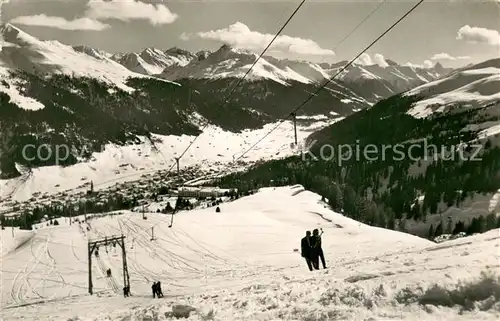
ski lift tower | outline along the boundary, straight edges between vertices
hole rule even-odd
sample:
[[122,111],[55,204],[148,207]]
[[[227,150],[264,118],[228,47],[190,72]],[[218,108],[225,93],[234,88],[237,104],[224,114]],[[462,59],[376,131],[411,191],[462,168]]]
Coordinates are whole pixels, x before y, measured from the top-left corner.
[[91,241],[89,239],[88,246],[88,289],[90,294],[93,294],[92,269],[92,255],[97,249],[100,245],[106,246],[110,244],[116,243],[121,247],[122,251],[123,276],[124,280],[124,287],[130,288],[130,275],[129,277],[127,262],[126,258],[125,235],[120,235],[122,236],[109,237],[102,239]]
[[291,113],[291,115],[293,120],[294,132],[294,146],[297,146],[298,142],[297,135],[296,118],[296,113],[295,112]]

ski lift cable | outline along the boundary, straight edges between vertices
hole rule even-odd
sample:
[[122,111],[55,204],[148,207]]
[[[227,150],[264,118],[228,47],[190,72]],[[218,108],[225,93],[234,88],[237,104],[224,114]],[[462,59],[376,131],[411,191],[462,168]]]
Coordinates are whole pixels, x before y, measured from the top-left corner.
[[[382,0],[377,7],[373,10],[364,18],[348,33],[331,49],[335,52],[336,52],[339,46],[344,43],[344,41],[348,39],[353,34],[374,14],[388,1],[386,0]],[[325,58],[324,56],[319,63],[320,63],[324,62]],[[314,84],[313,88],[317,88]],[[310,92],[306,91],[307,93],[311,94]]]
[[[287,20],[282,26],[273,38],[268,44],[244,75],[239,79],[235,86],[233,86],[228,95],[223,98],[222,105],[226,105],[228,100],[235,90],[248,75],[253,68],[254,68],[257,63],[267,51],[284,29],[289,23],[307,0],[302,0],[301,2]],[[200,136],[201,134],[193,139],[187,147],[181,154],[178,158],[180,160],[191,147],[194,143]],[[167,172],[167,176],[176,164],[176,163],[174,163]],[[210,123],[206,122],[208,123],[201,129],[202,133]]]
[[[350,37],[374,14],[388,1],[384,0],[363,19],[348,33],[334,46],[333,50],[337,50],[338,47],[346,40]],[[264,50],[259,57],[254,63],[244,76],[238,81],[237,85],[233,87],[232,93],[236,88],[240,84],[263,55],[272,44],[279,34],[289,22],[304,3],[303,0],[283,26]],[[188,146],[184,151],[178,158],[181,159],[199,136],[197,136]],[[235,153],[233,156],[233,163],[240,159],[245,155],[243,154],[239,157],[235,159],[235,155],[239,153]],[[171,172],[174,167],[176,163],[173,163],[167,171],[167,175]],[[311,95],[316,96],[317,92],[315,93],[308,93]],[[208,124],[202,128],[202,132],[206,128]],[[224,101],[227,102],[227,99],[231,96],[227,96]],[[275,130],[277,128],[272,128],[271,132]],[[322,61],[325,59],[323,57]],[[203,102],[205,106],[207,105]],[[321,89],[324,87],[320,87]]]
[[[251,66],[243,76],[239,80],[236,85],[232,87],[232,89],[227,96],[223,99],[222,105],[225,105],[235,90],[248,75],[250,72],[271,46],[284,29],[289,23],[301,8],[307,0],[302,0],[286,21],[281,27],[273,38],[268,44]],[[172,164],[167,171],[166,176],[172,171],[174,167],[177,163],[186,153],[200,136],[201,134],[193,139],[188,145],[184,151],[182,152],[180,156],[176,157],[176,162],[172,163]],[[202,127],[201,132],[202,132],[208,127],[209,123],[208,122]],[[171,225],[173,221],[173,217],[171,218]]]
[[[252,150],[280,126],[288,118],[302,108],[319,92],[350,66],[364,53],[374,45],[388,33],[396,26],[408,16],[419,6],[425,1],[423,0],[419,0],[416,4],[401,17],[395,22],[371,43],[361,51],[350,61],[336,73],[330,78],[325,81],[314,93],[310,95],[300,104],[295,108],[285,117],[280,120],[277,125],[272,128],[263,136],[255,143],[246,150],[237,158],[232,162],[235,162],[242,158],[249,152]],[[221,171],[222,174],[225,171]]]

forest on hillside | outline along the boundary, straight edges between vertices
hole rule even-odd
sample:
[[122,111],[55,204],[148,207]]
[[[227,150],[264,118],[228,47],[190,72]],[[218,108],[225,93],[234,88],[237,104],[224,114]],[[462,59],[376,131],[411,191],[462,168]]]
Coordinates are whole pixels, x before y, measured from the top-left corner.
[[[385,157],[368,157],[364,153],[341,162],[338,156],[328,160],[315,160],[309,155],[291,157],[259,164],[244,172],[228,175],[220,180],[221,187],[236,187],[244,189],[254,189],[266,186],[276,186],[300,184],[306,188],[325,197],[332,209],[366,224],[405,231],[407,219],[424,223],[429,215],[438,214],[443,210],[441,205],[459,207],[466,199],[478,194],[495,193],[500,187],[500,147],[492,143],[494,136],[482,141],[478,155],[473,144],[464,143],[474,140],[478,131],[463,131],[469,124],[497,121],[498,117],[490,116],[488,109],[497,105],[474,109],[462,109],[458,106],[449,112],[422,119],[417,119],[406,114],[411,104],[420,98],[395,96],[377,104],[372,108],[358,112],[342,121],[311,135],[309,141],[317,141],[310,150],[315,155],[320,155],[320,148],[326,144],[333,146],[350,145],[354,151],[357,145],[362,150],[367,146],[399,145],[404,153],[400,156],[391,149],[386,150]],[[498,226],[494,213],[488,213],[468,222],[455,221],[452,230],[460,231],[464,229],[481,230]],[[427,234],[433,235],[446,231],[447,222],[442,222],[441,226],[432,226]],[[445,146],[450,147],[444,155],[430,146]],[[410,150],[410,145],[419,147]]]
[[[46,107],[39,110],[27,110],[13,103],[7,93],[0,92],[0,180],[21,176],[16,167],[15,163],[31,168],[58,164],[63,166],[75,164],[79,158],[88,159],[95,152],[101,152],[106,144],[122,145],[139,143],[141,138],[151,139],[151,133],[162,135],[198,135],[200,131],[199,116],[202,122],[207,121],[227,131],[238,132],[247,129],[256,129],[283,116],[284,111],[293,103],[304,98],[307,91],[313,90],[313,85],[297,83],[293,86],[286,86],[267,80],[243,83],[229,101],[223,101],[226,91],[235,79],[204,80],[182,79],[178,84],[150,78],[129,78],[126,84],[136,89],[132,94],[92,78],[55,75],[47,77],[17,71],[14,75],[18,80],[18,88],[24,96],[34,98]],[[346,115],[353,113],[353,109],[339,101],[344,97],[324,90],[307,113],[330,115],[332,101],[338,102],[337,114]],[[67,159],[56,161],[54,152],[58,145],[66,145],[79,152],[72,153]],[[50,148],[39,158],[34,151],[44,145]],[[28,145],[35,146],[23,156],[23,148]],[[357,102],[357,107],[362,108],[369,105]],[[4,81],[3,86],[10,86]]]

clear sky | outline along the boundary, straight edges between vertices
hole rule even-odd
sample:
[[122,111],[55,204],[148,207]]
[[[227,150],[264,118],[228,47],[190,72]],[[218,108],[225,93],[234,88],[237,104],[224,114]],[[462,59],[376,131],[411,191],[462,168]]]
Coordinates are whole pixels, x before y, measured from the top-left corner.
[[[145,0],[0,0],[4,2],[1,13],[2,23],[10,22],[32,35],[43,40],[56,40],[71,45],[84,44],[110,52],[125,52],[138,51],[147,47],[166,49],[174,46],[193,51],[205,49],[213,50],[226,43],[260,52],[299,4],[301,0],[177,0],[173,1]],[[385,58],[404,63],[423,65],[438,61],[444,65],[454,67],[500,57],[500,0],[426,0],[423,4],[370,50],[364,59],[375,61]],[[351,59],[415,4],[417,0],[384,1],[380,0],[308,0],[279,37],[271,53],[275,56],[329,62]],[[377,11],[346,39],[340,41],[378,7]]]

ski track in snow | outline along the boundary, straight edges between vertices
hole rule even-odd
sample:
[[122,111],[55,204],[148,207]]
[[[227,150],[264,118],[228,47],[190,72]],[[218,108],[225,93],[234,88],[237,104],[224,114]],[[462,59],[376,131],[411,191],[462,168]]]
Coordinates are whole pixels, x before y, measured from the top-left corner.
[[[2,254],[2,320],[78,320],[86,321],[117,320],[170,320],[168,312],[173,304],[188,304],[198,309],[199,314],[192,316],[190,320],[282,320],[464,320],[498,320],[498,310],[460,312],[460,308],[424,307],[417,304],[400,304],[394,300],[401,290],[418,293],[418,288],[428,288],[435,282],[451,287],[461,281],[476,278],[484,271],[500,268],[500,237],[499,230],[438,245],[411,235],[367,226],[326,209],[320,201],[321,197],[298,186],[277,188],[267,188],[256,194],[230,203],[222,203],[220,214],[212,208],[178,212],[173,228],[168,228],[169,215],[147,213],[147,220],[143,220],[141,214],[126,211],[121,215],[93,218],[89,222],[69,225],[68,219],[59,219],[60,226],[39,227],[28,240],[20,230],[14,231],[17,241],[8,229],[1,232]],[[120,234],[124,231],[132,297],[124,298],[121,291],[124,286],[120,246],[99,247],[99,257],[92,260],[94,296],[87,295],[87,240]],[[328,269],[310,272],[299,253],[294,251],[306,229],[320,228],[324,230],[323,243]],[[151,282],[162,281],[165,299],[151,299]],[[112,277],[105,277],[108,266],[112,271]],[[151,240],[151,229],[154,225],[155,238]]]

